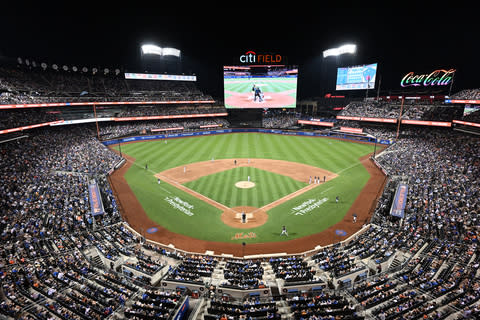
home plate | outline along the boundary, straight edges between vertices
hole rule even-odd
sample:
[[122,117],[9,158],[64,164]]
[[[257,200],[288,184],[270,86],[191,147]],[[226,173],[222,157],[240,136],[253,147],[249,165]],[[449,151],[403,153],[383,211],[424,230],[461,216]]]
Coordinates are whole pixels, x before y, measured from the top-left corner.
[[235,186],[238,188],[244,188],[242,189],[253,188],[255,185],[256,184],[250,181],[239,181],[235,183]]

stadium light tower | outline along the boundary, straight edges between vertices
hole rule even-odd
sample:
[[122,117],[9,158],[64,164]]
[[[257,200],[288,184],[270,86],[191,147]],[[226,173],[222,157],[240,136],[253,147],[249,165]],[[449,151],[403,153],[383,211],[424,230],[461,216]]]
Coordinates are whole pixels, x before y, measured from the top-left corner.
[[156,45],[150,44],[145,44],[141,46],[141,51],[143,56],[148,54],[162,56],[169,56],[180,57],[181,51],[178,49],[169,47],[165,47],[163,48]]
[[331,56],[337,56],[349,53],[351,54],[355,54],[356,52],[357,46],[354,44],[347,44],[340,46],[340,47],[328,49],[324,51],[323,52],[323,58],[325,58]]
[[141,54],[141,62],[143,70],[147,70],[152,72],[177,73],[181,72],[181,50],[171,47],[161,47],[151,43],[145,43],[140,46]]
[[162,48],[158,46],[151,44],[145,44],[141,46],[141,50],[143,55],[148,54],[158,55],[161,56],[162,54]]

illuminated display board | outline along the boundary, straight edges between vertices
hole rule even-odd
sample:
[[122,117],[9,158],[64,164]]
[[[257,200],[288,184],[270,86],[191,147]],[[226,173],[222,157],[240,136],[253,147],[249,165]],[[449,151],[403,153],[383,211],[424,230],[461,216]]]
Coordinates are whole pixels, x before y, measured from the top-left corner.
[[413,72],[406,73],[399,84],[403,87],[436,86],[444,86],[448,85],[452,82],[454,74],[456,71],[456,69],[438,69],[429,73],[423,74],[416,74]]
[[377,68],[377,63],[373,64],[340,68],[337,69],[336,90],[353,90],[372,89],[375,87],[375,83]]

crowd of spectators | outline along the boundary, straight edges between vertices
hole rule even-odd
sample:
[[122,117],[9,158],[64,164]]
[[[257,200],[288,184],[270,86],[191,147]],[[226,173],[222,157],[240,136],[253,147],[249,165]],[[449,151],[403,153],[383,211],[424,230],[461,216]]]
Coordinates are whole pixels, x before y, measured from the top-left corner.
[[211,96],[204,94],[196,87],[195,82],[179,81],[164,81],[130,80],[125,79],[123,73],[117,74],[90,73],[59,70],[43,70],[39,68],[16,67],[0,66],[0,104],[52,103],[57,102],[121,101],[138,101],[153,100],[157,101],[188,100],[212,100]]
[[480,88],[475,88],[477,89],[465,89],[451,95],[450,98],[452,99],[471,100],[479,100],[480,98]]
[[[160,256],[179,261],[177,266],[168,265],[169,271],[164,279],[183,283],[206,284],[217,266],[217,258],[204,255],[186,255],[150,244],[144,244],[141,250],[134,249],[139,240],[122,221],[106,173],[122,159],[95,139],[95,125],[82,125],[71,127],[33,129],[29,137],[0,144],[0,264],[1,292],[0,313],[13,318],[26,319],[103,319],[123,308],[126,318],[169,318],[184,293],[147,289],[149,276],[167,267],[167,262]],[[318,281],[318,273],[330,279],[338,279],[358,271],[367,270],[378,275],[351,289],[351,300],[344,295],[330,295],[325,292],[291,297],[286,300],[295,318],[302,319],[360,318],[357,308],[365,310],[379,319],[440,319],[455,313],[460,319],[478,316],[480,251],[478,236],[480,228],[480,138],[453,131],[421,127],[402,129],[399,139],[376,160],[391,177],[375,211],[374,223],[347,243],[317,250],[312,256],[313,264],[300,256],[275,257],[268,259],[276,278],[288,283]],[[83,89],[81,76],[69,78],[62,74],[27,75],[23,70],[0,71],[0,98],[41,101],[46,92],[75,92]],[[258,261],[229,260],[223,268],[223,275],[227,285],[244,289],[262,288],[263,269]],[[254,301],[246,304],[228,303],[213,300],[208,313],[213,316],[248,317],[279,318],[275,303]],[[349,105],[345,114],[381,117],[394,117],[398,105],[369,102]],[[34,116],[36,121],[47,121],[58,118],[58,114],[41,112],[36,115],[29,111],[3,112],[2,129],[29,123],[28,117]],[[446,107],[413,105],[405,107],[404,117],[428,119],[449,119],[451,115]],[[408,182],[409,187],[404,219],[391,217],[389,210],[399,180]],[[104,215],[92,217],[88,197],[87,184],[92,178],[98,182],[106,210]],[[124,90],[116,80],[98,77],[88,83],[91,93],[103,86],[102,97],[117,95]],[[137,123],[121,123],[110,128],[102,126],[102,135],[122,135],[139,129]],[[186,128],[223,119],[155,122],[156,128],[180,125]],[[153,114],[165,111],[162,107],[126,108],[122,116]],[[382,271],[381,265],[401,254],[406,257],[406,263],[394,272]],[[277,126],[289,123],[296,115],[279,113],[265,118],[268,125]],[[111,267],[126,257],[131,257],[121,264],[126,269],[141,273],[146,276],[134,276],[132,272],[118,273]],[[366,126],[366,130],[390,136],[395,129],[379,126]],[[93,250],[112,264],[103,265],[92,261],[86,254]],[[480,92],[476,89],[459,93],[455,98],[476,99]],[[194,89],[183,83],[180,91]],[[179,108],[169,112],[184,112]],[[166,96],[178,98],[174,93]]]
[[344,296],[338,295],[329,295],[331,294],[321,292],[317,294],[313,293],[298,295],[294,295],[286,299],[293,313],[295,319],[363,319],[364,317],[357,314],[355,305],[348,301]]
[[270,258],[269,261],[276,276],[278,278],[285,280],[285,282],[305,282],[307,281],[318,280],[315,278],[316,270],[310,266],[308,264],[302,257],[296,256],[291,256],[289,257],[284,257]]
[[267,128],[276,128],[280,129],[285,128],[289,128],[297,126],[300,114],[296,113],[295,110],[291,111],[287,111],[276,109],[271,109],[263,114],[262,121],[262,127]]
[[244,289],[251,289],[264,288],[265,286],[263,279],[264,271],[261,265],[260,261],[245,260],[228,260],[223,269],[225,282],[221,285],[225,287],[230,287]]
[[204,278],[210,278],[218,262],[218,261],[215,257],[207,256],[193,255],[190,255],[183,257],[182,262],[175,268],[171,270],[168,275],[167,280],[204,284]]
[[[402,112],[401,118],[405,120],[443,121],[451,121],[455,119],[462,119],[463,115],[464,106],[455,104],[446,104],[442,102],[420,102],[413,99],[411,100],[405,100]],[[370,101],[360,101],[350,102],[338,115],[343,116],[381,118],[398,119],[400,115],[401,105],[401,101],[380,101],[372,100]]]
[[343,109],[338,115],[345,116],[367,117],[380,118],[398,118],[400,113],[400,109],[401,105],[398,103],[394,103],[383,101],[379,101],[373,100],[371,101],[359,101],[351,102],[346,106]]
[[227,302],[217,298],[214,298],[209,301],[210,305],[207,310],[208,311],[206,315],[204,315],[204,319],[224,319],[281,319],[281,315],[277,312],[278,310],[275,301],[262,301],[257,298],[248,299],[242,302]]
[[212,117],[210,118],[204,118],[190,119],[182,121],[181,119],[173,120],[158,120],[136,121],[125,121],[109,123],[103,123],[99,124],[99,130],[101,140],[106,140],[129,135],[135,135],[149,133],[167,134],[188,131],[197,130],[204,126],[208,126],[208,128],[229,128],[230,124],[227,119],[220,117]]
[[[480,191],[478,187],[480,183],[480,170],[478,164],[480,160],[480,142],[478,138],[464,135],[450,131],[446,132],[440,129],[427,131],[418,129],[411,129],[404,132],[402,137],[377,161],[390,175],[408,177],[408,199],[405,211],[406,216],[404,227],[428,237],[438,237],[459,240],[471,236],[470,232],[476,232],[480,224],[480,220],[478,216],[480,212]],[[387,216],[387,210],[383,210],[380,214]]]

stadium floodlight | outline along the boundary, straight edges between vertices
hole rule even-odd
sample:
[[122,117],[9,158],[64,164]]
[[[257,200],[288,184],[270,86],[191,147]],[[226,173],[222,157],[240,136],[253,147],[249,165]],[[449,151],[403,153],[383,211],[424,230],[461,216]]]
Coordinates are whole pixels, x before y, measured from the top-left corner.
[[180,50],[175,48],[168,47],[162,48],[158,46],[151,44],[145,44],[141,46],[141,50],[143,55],[148,54],[163,56],[171,56],[180,57]]
[[142,54],[149,54],[158,55],[162,55],[162,48],[152,44],[145,44],[141,46]]
[[165,47],[167,48],[163,48],[162,53],[163,56],[171,56],[180,57],[180,50],[173,48]]
[[356,51],[356,45],[354,44],[345,44],[347,45],[343,45],[337,48],[333,48],[323,51],[323,57],[325,58],[329,56],[337,56],[348,53],[354,54]]

